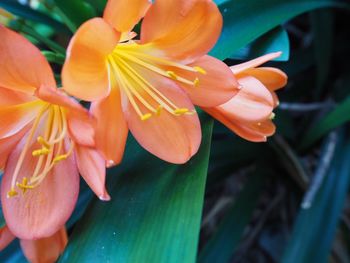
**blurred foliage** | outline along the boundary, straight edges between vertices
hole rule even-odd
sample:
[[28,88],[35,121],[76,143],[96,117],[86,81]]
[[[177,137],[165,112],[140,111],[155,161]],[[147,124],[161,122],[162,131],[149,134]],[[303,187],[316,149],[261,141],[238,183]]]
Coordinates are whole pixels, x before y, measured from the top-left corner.
[[[124,162],[119,168],[109,170],[108,186],[114,200],[108,203],[100,203],[83,182],[76,210],[68,223],[70,239],[67,249],[59,261],[66,262],[243,262],[296,262],[301,263],[350,262],[350,203],[348,199],[350,176],[350,137],[347,123],[350,119],[349,30],[348,24],[349,3],[345,1],[323,0],[216,0],[224,17],[224,28],[221,38],[211,53],[231,65],[266,53],[281,50],[285,54],[270,65],[283,69],[289,76],[289,85],[278,93],[282,101],[276,113],[277,134],[264,144],[254,144],[237,137],[219,123],[213,124],[211,119],[203,114],[202,125],[204,135],[201,150],[189,163],[183,166],[169,165],[149,155],[130,138]],[[79,25],[89,18],[102,15],[106,0],[56,0],[26,1],[0,0],[0,7],[14,15],[11,19],[6,19],[6,25],[23,34],[40,48],[55,70],[58,80],[68,41]],[[0,253],[0,262],[26,262],[15,240],[10,246]],[[5,224],[0,209],[0,225]]]

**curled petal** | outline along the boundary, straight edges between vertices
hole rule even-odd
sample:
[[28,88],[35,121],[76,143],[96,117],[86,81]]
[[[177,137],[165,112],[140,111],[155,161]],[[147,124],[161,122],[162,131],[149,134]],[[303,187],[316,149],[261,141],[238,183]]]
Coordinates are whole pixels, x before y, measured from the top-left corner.
[[67,233],[64,227],[63,228],[51,236],[49,237],[36,240],[20,240],[20,244],[23,252],[25,256],[30,262],[35,263],[41,263],[56,262],[59,256],[64,250],[68,241]]
[[67,52],[67,57],[62,72],[62,80],[64,88],[68,93],[84,100],[93,101],[99,99],[108,95],[110,89],[108,71],[106,61],[107,55],[111,53],[119,41],[120,34],[116,31],[105,21],[101,18],[94,18],[84,23],[78,30],[70,42]]
[[265,85],[270,91],[274,91],[279,89],[283,87],[287,84],[287,75],[282,71],[276,68],[268,67],[260,67],[258,68],[252,68],[248,69],[241,73],[236,76],[238,78],[245,76],[252,76],[257,79]]
[[67,115],[68,128],[69,132],[70,135],[73,140],[80,145],[84,146],[88,146],[92,147],[96,145],[95,138],[96,120],[86,112],[81,112],[83,113],[70,111]]
[[204,107],[213,107],[224,103],[231,99],[238,91],[239,84],[227,65],[219,60],[209,56],[204,56],[194,62],[189,66],[199,67],[205,70],[205,74],[183,70],[173,69],[180,76],[190,80],[198,80],[198,85],[193,86],[193,85],[184,84],[179,82],[178,83],[186,92],[189,96],[192,102],[196,105]]
[[[75,163],[74,157],[72,156],[56,164],[40,184],[34,188],[23,193],[19,191],[18,195],[10,198],[6,196],[11,187],[11,183],[13,174],[27,137],[24,137],[9,157],[5,168],[1,186],[1,201],[4,216],[9,228],[14,235],[21,239],[36,239],[48,237],[52,235],[61,229],[70,216],[74,208],[78,196],[79,188],[79,175]],[[36,164],[36,159],[31,154],[27,154],[22,165],[17,181],[21,183],[24,177],[29,178],[33,175]],[[37,143],[33,143],[29,150],[31,152],[39,147]]]
[[230,67],[233,73],[236,74],[242,73],[244,71],[248,69],[257,67],[263,64],[280,56],[281,56],[282,52],[276,52],[274,53],[270,53],[265,55],[249,61],[244,63],[238,64]]
[[100,199],[106,201],[110,200],[110,197],[107,192],[105,188],[105,179],[106,175],[105,168],[105,161],[100,153],[95,150],[96,149],[81,146],[77,146],[75,152],[78,168],[81,175],[90,187]]
[[127,137],[128,133],[128,128],[122,111],[121,102],[120,92],[118,88],[113,88],[109,96],[99,101],[93,102],[90,109],[93,115],[97,119],[96,132],[96,140],[97,148],[102,151],[107,162],[107,166],[115,165],[120,163],[122,159],[125,147]]
[[150,8],[143,21],[141,31],[141,43],[151,43],[164,52],[166,56],[189,62],[201,57],[209,52],[215,44],[219,37],[221,32],[223,20],[220,12],[214,2],[210,0],[157,0]]
[[45,58],[37,48],[22,36],[0,25],[0,82],[0,86],[6,88],[32,94],[35,90],[37,88],[43,85],[50,87],[56,87],[56,83],[50,66]]
[[4,138],[9,137],[17,133],[21,130],[35,118],[42,107],[43,107],[44,103],[39,101],[35,101],[22,104],[10,106],[0,107],[0,117],[1,123],[0,138]]
[[238,94],[225,104],[218,106],[222,112],[226,115],[231,117],[237,120],[248,122],[257,122],[269,118],[272,112],[274,105],[274,101],[272,96],[270,92],[261,82],[256,79],[252,77],[245,77],[238,80],[241,85],[242,85],[242,89],[238,93]]
[[7,247],[15,238],[15,237],[10,231],[6,225],[1,228],[0,229],[0,251],[1,251]]
[[[123,110],[128,123],[129,129],[137,141],[148,151],[158,157],[168,162],[179,164],[187,162],[198,150],[201,140],[201,130],[199,120],[192,103],[184,92],[176,85],[171,80],[158,76],[150,79],[155,87],[175,104],[182,108],[186,108],[191,112],[195,112],[191,115],[183,114],[185,115],[176,116],[163,109],[158,116],[156,115],[143,122],[130,103],[128,99],[123,99]],[[145,93],[144,98],[156,108],[159,106]],[[147,110],[143,105],[139,105],[142,112],[147,112]]]
[[121,0],[109,0],[104,11],[103,18],[114,27],[117,31],[122,32],[130,32],[133,28],[140,20],[145,14],[152,3],[148,0],[127,0],[129,1]]

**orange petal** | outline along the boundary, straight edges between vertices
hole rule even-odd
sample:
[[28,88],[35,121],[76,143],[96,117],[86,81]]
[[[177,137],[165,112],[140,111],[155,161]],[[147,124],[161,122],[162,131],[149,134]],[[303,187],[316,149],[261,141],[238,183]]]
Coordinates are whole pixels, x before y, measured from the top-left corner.
[[20,244],[23,252],[25,256],[30,262],[35,263],[43,263],[56,262],[59,256],[64,250],[68,241],[67,233],[64,227],[63,228],[51,236],[49,237],[36,240],[20,240]]
[[127,0],[129,1],[121,0],[109,0],[104,11],[103,18],[114,27],[117,31],[122,32],[130,32],[133,28],[140,20],[145,14],[152,3],[148,0]]
[[[138,142],[147,150],[156,156],[168,162],[179,164],[187,162],[198,150],[201,140],[201,130],[199,120],[197,114],[189,115],[174,116],[167,111],[163,109],[159,116],[153,116],[146,121],[142,121],[127,99],[123,99],[123,110],[128,123],[129,129]],[[153,85],[164,95],[179,107],[186,108],[191,111],[195,110],[193,105],[185,93],[174,83],[168,79],[159,76],[151,79]],[[141,105],[140,107],[143,112],[147,112],[146,108]],[[145,95],[145,99],[150,103],[151,99]],[[156,103],[151,105],[157,107]]]
[[75,152],[78,168],[81,175],[90,187],[100,199],[106,201],[110,200],[110,197],[107,192],[105,188],[105,179],[106,175],[105,168],[105,161],[102,156],[102,155],[92,148],[77,146]]
[[31,96],[26,93],[14,91],[9,89],[3,88],[0,87],[0,105],[2,106],[6,106],[18,104],[21,104],[37,99],[33,96]]
[[91,104],[91,111],[93,115],[97,121],[97,125],[96,138],[97,148],[103,152],[104,156],[107,161],[107,166],[115,165],[120,163],[122,159],[128,133],[128,128],[122,111],[121,104],[121,100],[120,93],[118,88],[112,88],[110,95],[106,98]]
[[208,53],[216,43],[220,35],[223,21],[221,14],[216,5],[212,1],[204,0],[157,0],[150,8],[143,21],[141,31],[141,43],[148,43],[152,42],[155,46],[164,51],[168,57],[170,57],[190,62]]
[[2,139],[0,139],[0,170],[2,170],[3,169],[5,165],[9,155],[24,135],[25,135],[29,128],[29,125],[26,126],[26,127],[21,130],[17,133],[9,137]]
[[219,107],[214,108],[209,108],[203,109],[208,113],[216,119],[222,123],[236,134],[241,137],[249,141],[256,142],[264,142],[267,140],[267,136],[273,135],[275,131],[275,127],[271,120],[265,120],[261,122],[255,123],[249,123],[237,120],[221,111]]
[[274,101],[272,96],[270,92],[261,82],[254,78],[249,76],[238,79],[239,83],[242,85],[242,89],[231,100],[224,104],[219,106],[220,110],[226,115],[238,120],[249,122],[257,122],[269,118],[272,112],[274,105]]
[[0,117],[1,123],[0,138],[9,137],[15,134],[21,130],[30,122],[37,116],[38,112],[44,104],[39,101],[32,101],[34,102],[29,102],[22,104],[10,106],[0,107]]
[[69,134],[74,141],[80,145],[93,147],[96,145],[95,138],[96,120],[86,112],[79,113],[71,111],[67,113],[67,118]]
[[[46,177],[38,186],[23,193],[19,191],[17,196],[10,198],[6,196],[11,187],[11,182],[13,173],[27,137],[26,135],[21,141],[9,157],[5,168],[1,186],[1,201],[4,216],[9,228],[14,235],[21,239],[37,239],[51,236],[61,229],[70,216],[77,200],[79,189],[79,176],[73,156],[71,156],[65,160],[57,163]],[[24,160],[22,168],[19,174],[18,181],[22,181],[23,177],[30,178],[34,171],[37,159],[30,154],[27,154]],[[34,143],[29,149],[29,153],[40,147],[39,143]]]
[[287,84],[287,75],[282,71],[276,68],[268,67],[261,67],[257,68],[252,68],[248,69],[241,73],[236,75],[237,79],[238,78],[245,76],[252,76],[257,79],[265,85],[270,91],[274,91],[279,89],[283,87]]
[[197,60],[189,66],[199,66],[206,71],[206,74],[196,73],[184,70],[173,69],[180,76],[190,80],[194,80],[198,77],[199,83],[197,87],[186,84],[178,83],[187,93],[194,104],[203,107],[213,107],[224,103],[231,99],[238,91],[239,84],[238,83],[228,66],[221,61],[210,56],[204,56]]
[[106,56],[111,53],[117,44],[120,36],[110,25],[101,18],[94,18],[84,23],[78,30],[70,42],[67,52],[67,57],[62,72],[62,80],[64,88],[67,92],[80,99],[91,101],[99,99],[108,95],[110,89],[108,71],[106,63]]
[[6,225],[1,228],[0,229],[0,251],[1,251],[9,245],[15,238],[15,237],[10,231]]
[[257,67],[263,64],[280,56],[281,56],[282,52],[277,52],[273,53],[270,53],[268,54],[249,61],[244,63],[238,64],[230,67],[231,69],[234,74],[238,74],[248,69]]
[[26,92],[32,94],[36,88],[42,85],[55,87],[56,83],[50,66],[45,58],[37,48],[26,39],[20,35],[0,25],[0,82],[0,86],[6,88]]

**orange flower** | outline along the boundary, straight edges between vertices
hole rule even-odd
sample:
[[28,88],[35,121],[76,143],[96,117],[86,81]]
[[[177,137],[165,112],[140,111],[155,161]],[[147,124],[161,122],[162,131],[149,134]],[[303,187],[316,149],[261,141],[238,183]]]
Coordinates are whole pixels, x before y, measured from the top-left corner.
[[101,199],[109,199],[104,187],[105,175],[104,159],[94,148],[94,123],[86,110],[56,87],[55,79],[48,63],[38,49],[23,37],[2,26],[0,26],[0,132],[0,169],[5,169],[1,184],[1,199],[3,212],[7,225],[13,234],[22,239],[33,239],[51,236],[62,227],[73,211],[79,191],[79,171],[90,186]]
[[[68,241],[66,231],[64,227],[49,237],[36,240],[20,240],[20,245],[24,254],[28,261],[33,263],[46,262],[55,262],[59,256],[64,250]],[[0,228],[0,252],[16,238],[10,231],[7,226],[3,226],[5,227]]]
[[273,110],[278,104],[278,99],[275,91],[285,86],[287,82],[287,76],[279,69],[268,67],[257,67],[279,56],[282,53],[278,52],[269,54],[247,62],[233,66],[231,69],[237,78],[241,88],[237,95],[227,102],[219,106],[211,108],[202,108],[208,113],[221,122],[238,135],[250,141],[257,142],[266,141],[267,137],[273,135],[275,131],[275,126],[272,121],[274,115]]
[[[120,163],[123,154],[125,142],[129,128],[136,140],[147,150],[160,158],[173,163],[183,163],[190,159],[197,151],[201,140],[200,124],[194,106],[213,107],[221,104],[232,98],[238,92],[238,84],[229,68],[221,61],[206,55],[216,42],[220,34],[222,26],[222,17],[216,5],[211,0],[157,0],[153,4],[148,0],[109,0],[102,18],[94,18],[83,24],[72,39],[67,52],[67,59],[62,72],[63,85],[67,92],[81,99],[93,101],[91,111],[98,120],[97,144],[111,164]],[[131,30],[142,19],[140,40],[133,40],[136,34]]]

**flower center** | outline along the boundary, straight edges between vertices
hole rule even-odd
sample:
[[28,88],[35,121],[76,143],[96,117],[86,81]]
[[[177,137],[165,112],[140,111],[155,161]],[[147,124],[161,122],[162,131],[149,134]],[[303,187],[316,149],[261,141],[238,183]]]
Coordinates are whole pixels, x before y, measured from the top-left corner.
[[[22,151],[17,162],[13,175],[11,183],[11,188],[6,197],[13,197],[19,194],[17,193],[16,187],[20,189],[25,193],[28,189],[32,189],[38,186],[45,178],[56,164],[63,160],[67,159],[72,153],[74,148],[74,142],[69,139],[69,150],[65,152],[67,133],[67,122],[64,109],[60,106],[49,104],[45,104],[41,109],[39,113],[35,119],[29,132]],[[31,154],[36,163],[34,171],[30,178],[23,177],[21,183],[17,180],[23,166],[24,161],[28,154]],[[42,132],[42,134],[37,137],[35,142],[34,137]],[[36,145],[38,148],[33,150]],[[30,153],[30,149],[33,151]]]
[[[107,56],[107,63],[111,82],[114,80],[126,95],[135,111],[143,121],[147,120],[154,115],[159,116],[163,109],[176,116],[180,116],[184,114],[195,114],[188,109],[175,104],[154,86],[146,77],[147,73],[140,73],[145,69],[152,72],[175,81],[195,87],[199,86],[199,79],[190,80],[177,74],[176,70],[183,70],[197,73],[206,74],[205,70],[197,66],[192,67],[146,53],[148,47],[140,45],[132,41],[118,44],[111,54]],[[140,105],[143,105],[144,110],[142,112]]]

